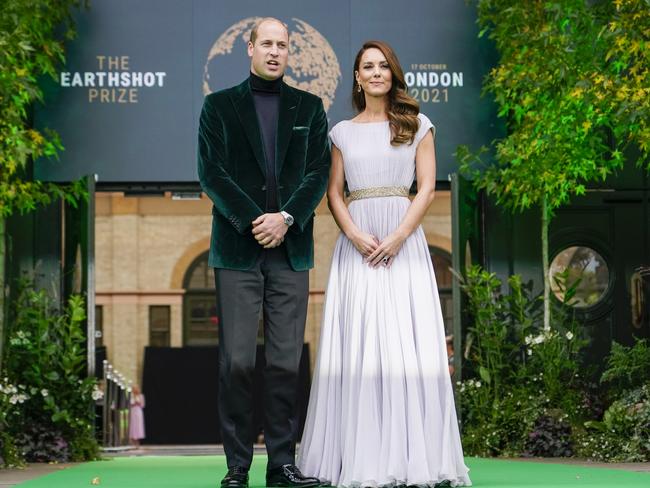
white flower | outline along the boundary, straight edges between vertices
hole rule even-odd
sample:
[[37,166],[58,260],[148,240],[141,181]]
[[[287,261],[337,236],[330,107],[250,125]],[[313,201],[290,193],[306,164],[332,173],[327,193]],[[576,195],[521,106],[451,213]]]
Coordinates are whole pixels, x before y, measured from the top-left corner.
[[569,330],[566,334],[566,337],[569,341],[573,339],[574,336],[572,332],[570,331]]
[[104,399],[104,392],[98,388],[97,389],[97,385],[94,386],[92,396],[93,396],[93,400],[101,400],[103,397]]
[[479,381],[477,381],[475,386],[478,388],[482,387],[481,386],[481,382]]
[[532,343],[535,344],[542,344],[540,343],[544,342],[545,338],[543,334],[541,334],[532,339]]
[[531,335],[527,335],[525,338],[525,344],[528,345],[532,342],[533,336]]
[[49,391],[48,390],[44,388],[44,389],[40,390],[42,391],[40,392],[43,397],[47,397],[49,393]]
[[10,403],[14,405],[18,403],[23,403],[28,399],[27,395],[23,394],[15,394],[10,397]]
[[24,331],[23,332],[22,330],[17,332],[17,336],[21,339],[24,339],[26,337]]
[[532,355],[532,351],[531,349],[527,349],[527,355],[530,356]]

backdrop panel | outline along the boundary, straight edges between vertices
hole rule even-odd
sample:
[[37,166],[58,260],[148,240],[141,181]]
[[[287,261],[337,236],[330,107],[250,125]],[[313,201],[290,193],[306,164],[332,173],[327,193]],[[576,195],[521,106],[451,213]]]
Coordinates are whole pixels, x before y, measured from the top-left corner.
[[[143,390],[146,400],[145,416],[146,436],[145,442],[149,444],[214,444],[222,442],[219,425],[218,404],[219,347],[188,347],[182,348],[160,347],[145,347],[143,382]],[[302,433],[305,421],[310,387],[310,378],[309,367],[310,362],[309,347],[304,344],[300,364],[296,408],[298,424],[297,428],[298,436]],[[253,422],[258,433],[263,433],[263,390],[264,386],[263,371],[265,363],[263,346],[258,346],[253,389]]]
[[257,17],[276,16],[287,22],[291,33],[291,56],[286,78],[289,83],[322,96],[331,125],[351,116],[352,64],[356,52],[366,39],[385,39],[396,49],[405,71],[410,93],[420,102],[421,110],[438,126],[438,180],[444,180],[458,167],[453,155],[458,144],[485,144],[495,132],[493,106],[479,96],[481,81],[492,61],[492,53],[484,41],[478,40],[474,6],[459,0],[413,0],[398,8],[393,0],[306,2],[295,0],[256,1],[192,0],[93,0],[90,9],[77,14],[79,37],[68,46],[68,61],[56,82],[47,84],[45,104],[36,111],[36,126],[54,128],[61,136],[66,149],[58,162],[42,160],[36,163],[37,178],[64,182],[93,172],[99,175],[99,183],[196,182],[196,137],[198,117],[205,94],[239,83],[248,75],[249,65],[245,43]]

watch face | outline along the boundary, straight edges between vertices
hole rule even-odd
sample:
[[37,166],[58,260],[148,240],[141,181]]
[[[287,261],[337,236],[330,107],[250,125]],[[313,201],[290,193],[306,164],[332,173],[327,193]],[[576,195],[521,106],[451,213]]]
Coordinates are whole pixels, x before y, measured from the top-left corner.
[[294,223],[294,220],[292,216],[288,215],[286,216],[285,217],[285,223],[290,226],[291,225]]

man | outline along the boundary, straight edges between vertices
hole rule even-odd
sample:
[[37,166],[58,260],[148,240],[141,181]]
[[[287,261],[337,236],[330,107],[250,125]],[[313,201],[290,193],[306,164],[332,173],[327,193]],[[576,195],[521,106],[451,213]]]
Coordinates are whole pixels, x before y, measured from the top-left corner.
[[327,134],[327,121],[322,102],[317,96],[289,87],[282,79],[288,60],[289,36],[287,27],[277,19],[265,18],[252,29],[247,55],[251,58],[251,76],[240,85],[208,95],[205,99],[200,121],[198,170],[202,188],[214,204],[209,264],[215,268],[220,348],[219,411],[228,472],[220,484],[224,488],[244,488],[248,486],[248,473],[253,453],[252,388],[260,309],[264,314],[265,356],[264,431],[268,456],[266,486],[289,486],[310,487],[319,485],[318,479],[304,477],[295,465],[295,443],[297,422],[294,415],[299,364],[303,344],[309,285],[308,271],[313,265],[313,213],[326,190],[330,158]]

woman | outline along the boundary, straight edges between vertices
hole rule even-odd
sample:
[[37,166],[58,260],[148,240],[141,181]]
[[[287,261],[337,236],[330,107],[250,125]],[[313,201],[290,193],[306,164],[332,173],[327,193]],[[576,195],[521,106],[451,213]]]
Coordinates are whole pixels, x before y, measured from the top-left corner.
[[136,448],[140,448],[140,441],[145,438],[145,431],[143,410],[145,406],[145,399],[138,386],[134,385],[131,392],[130,403],[129,430],[129,435],[130,441]]
[[[355,59],[353,101],[359,113],[354,119],[338,123],[331,131],[332,165],[328,190],[329,207],[342,232],[335,247],[325,303],[323,323],[306,424],[298,459],[299,468],[306,474],[342,487],[398,485],[432,486],[447,480],[452,486],[471,485],[464,463],[447,364],[444,328],[434,274],[425,237],[420,224],[434,196],[435,176],[434,127],[426,116],[420,114],[417,102],[407,94],[402,70],[392,49],[381,41],[366,42]],[[407,195],[417,173],[418,192],[411,202]],[[349,185],[351,203],[346,207],[343,191],[345,180]]]

